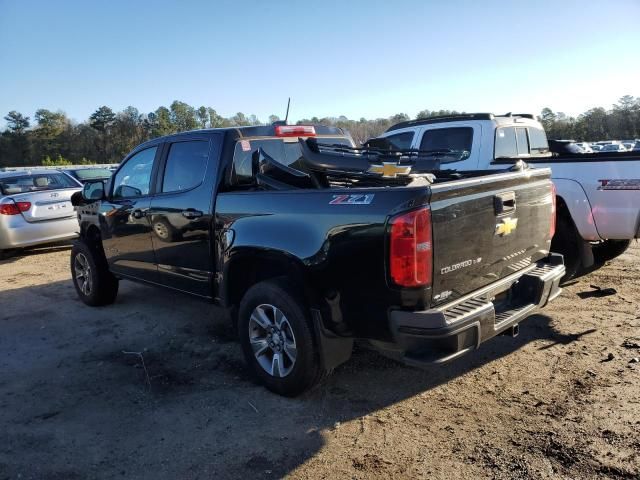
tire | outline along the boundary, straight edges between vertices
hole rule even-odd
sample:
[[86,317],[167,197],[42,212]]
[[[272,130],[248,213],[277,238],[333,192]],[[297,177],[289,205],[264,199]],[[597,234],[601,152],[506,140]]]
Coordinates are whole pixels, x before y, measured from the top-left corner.
[[607,240],[593,246],[593,250],[595,262],[599,264],[603,264],[623,254],[629,247],[631,243],[631,240]]
[[566,273],[561,282],[565,282],[579,275],[582,268],[582,251],[584,242],[576,228],[574,223],[568,213],[564,211],[558,211],[556,231],[551,243],[551,252],[563,254]]
[[237,328],[244,356],[251,371],[266,388],[278,394],[291,397],[299,395],[319,382],[325,373],[321,361],[318,347],[307,310],[292,286],[284,280],[267,280],[259,283],[250,288],[242,299],[238,313]]
[[180,235],[178,231],[165,219],[160,218],[158,219],[154,219],[152,223],[152,229],[154,233],[161,241],[166,242],[174,242],[180,240]]
[[90,306],[101,306],[110,304],[115,301],[118,291],[119,282],[108,269],[108,265],[101,250],[96,247],[92,247],[83,241],[74,242],[71,252],[70,264],[73,282],[77,293],[81,300],[86,304]]

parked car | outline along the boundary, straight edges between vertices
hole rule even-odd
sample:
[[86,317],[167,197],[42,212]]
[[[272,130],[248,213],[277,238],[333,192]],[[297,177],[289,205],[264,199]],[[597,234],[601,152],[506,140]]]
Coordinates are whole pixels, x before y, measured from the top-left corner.
[[581,151],[575,153],[593,153],[593,150],[588,142],[577,142],[575,145],[579,147]]
[[83,168],[62,169],[62,171],[67,174],[71,176],[78,181],[83,184],[88,181],[95,180],[106,180],[110,178],[113,172],[108,168],[88,167]]
[[591,144],[591,148],[593,152],[598,152],[602,150],[603,146],[604,145],[596,144]]
[[552,177],[557,188],[558,202],[558,228],[551,251],[563,253],[568,278],[588,271],[621,254],[628,248],[632,239],[640,237],[640,156],[634,152],[621,152],[619,142],[603,141],[607,150],[592,154],[551,153],[544,129],[532,114],[495,115],[487,113],[477,113],[409,121],[391,127],[381,136],[389,140],[403,136],[413,148],[469,151],[464,157],[441,158],[442,168],[468,170],[493,168],[498,169],[522,160],[536,167],[548,167],[552,169]]
[[560,154],[577,154],[586,153],[580,145],[573,140],[556,140],[548,139],[549,150],[553,153]]
[[626,151],[633,151],[633,150],[635,146],[636,142],[628,141],[630,142],[622,142],[622,145],[625,147]]
[[82,186],[78,181],[63,173],[52,170],[33,170],[31,171],[22,171],[0,172],[0,256],[6,255],[8,250],[70,239],[77,236],[79,229],[77,218],[70,200],[72,194],[81,190]]
[[[296,395],[311,387],[325,374],[350,357],[355,337],[410,365],[423,366],[454,360],[499,333],[517,334],[519,323],[560,294],[559,282],[564,273],[561,256],[548,253],[555,223],[555,206],[549,169],[508,165],[503,171],[439,172],[435,175],[417,169],[414,151],[359,151],[343,131],[334,127],[277,125],[194,131],[156,139],[137,147],[125,158],[109,182],[88,182],[72,200],[78,208],[81,236],[71,252],[72,279],[81,301],[92,306],[114,303],[121,278],[163,286],[215,302],[232,312],[246,361],[259,380],[270,389],[283,395]],[[151,234],[157,219],[162,217],[180,236],[160,238]]]
[[608,144],[603,146],[603,148],[598,152],[601,153],[621,152],[625,152],[628,150],[627,149],[624,145],[619,143],[614,143],[616,144]]

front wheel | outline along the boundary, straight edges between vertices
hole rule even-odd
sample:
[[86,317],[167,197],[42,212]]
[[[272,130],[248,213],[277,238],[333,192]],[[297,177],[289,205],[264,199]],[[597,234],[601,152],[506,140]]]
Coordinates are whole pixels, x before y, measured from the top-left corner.
[[119,283],[109,270],[106,260],[96,249],[91,247],[83,241],[75,242],[71,251],[71,272],[74,286],[79,297],[86,304],[90,306],[100,306],[110,304],[114,302],[117,295]]
[[271,280],[259,283],[250,288],[241,301],[238,317],[238,332],[245,359],[255,376],[270,390],[281,395],[296,396],[318,383],[324,372],[320,359],[317,343],[314,337],[310,320],[303,303],[291,285],[284,281]]

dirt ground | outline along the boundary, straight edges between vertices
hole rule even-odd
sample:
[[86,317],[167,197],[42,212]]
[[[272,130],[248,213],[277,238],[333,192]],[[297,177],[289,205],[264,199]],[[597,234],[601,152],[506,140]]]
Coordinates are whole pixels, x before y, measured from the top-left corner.
[[[640,357],[640,246],[636,244],[624,256],[573,284],[541,314],[522,322],[518,338],[498,337],[455,363],[424,370],[412,369],[360,349],[321,386],[298,399],[283,399],[254,384],[245,370],[240,351],[221,312],[206,304],[177,294],[124,282],[115,305],[94,310],[79,303],[69,277],[69,247],[30,250],[0,263],[0,479],[73,479],[118,478],[153,479],[258,478],[543,478],[640,478],[640,363],[629,363]],[[591,285],[616,288],[617,293],[599,298],[578,295],[592,290]]]

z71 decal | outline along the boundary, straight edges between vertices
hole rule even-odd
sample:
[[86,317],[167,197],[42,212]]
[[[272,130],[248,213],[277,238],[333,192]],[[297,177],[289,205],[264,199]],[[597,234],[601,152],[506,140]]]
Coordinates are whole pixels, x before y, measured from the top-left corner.
[[375,194],[357,194],[349,195],[343,194],[345,195],[333,195],[333,199],[328,203],[331,205],[345,204],[348,205],[367,205],[372,203]]

